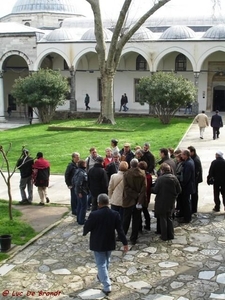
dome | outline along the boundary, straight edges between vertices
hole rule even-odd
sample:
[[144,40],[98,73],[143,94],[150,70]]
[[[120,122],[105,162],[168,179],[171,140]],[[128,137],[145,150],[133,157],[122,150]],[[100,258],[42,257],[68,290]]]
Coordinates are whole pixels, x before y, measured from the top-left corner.
[[[81,40],[90,41],[96,41],[95,32],[94,33],[94,28],[90,28],[92,29],[87,30],[83,35],[81,38]],[[108,29],[103,29],[103,32],[105,41],[110,40],[111,40],[113,33]]]
[[160,37],[160,39],[185,39],[194,38],[195,36],[195,32],[193,30],[186,26],[182,26],[178,25],[176,26],[172,26],[163,32],[163,33]]
[[77,3],[73,0],[17,0],[12,10],[13,15],[14,14],[29,13],[46,12],[50,12],[70,14],[80,14],[80,9],[78,9],[79,5],[74,3]]
[[69,28],[84,28],[88,29],[94,27],[94,21],[93,19],[89,19],[85,17],[81,16],[75,16],[77,17],[65,18],[62,23],[62,27]]
[[208,29],[204,35],[203,34],[203,38],[216,39],[225,39],[225,24],[220,24],[215,26],[214,26]]
[[153,33],[148,28],[141,26],[134,34],[130,39],[131,41],[136,40],[149,40],[153,38]]
[[52,42],[68,41],[75,40],[79,40],[80,38],[80,37],[76,32],[76,30],[74,30],[66,28],[60,28],[52,31],[48,34],[44,36],[43,40],[45,41]]

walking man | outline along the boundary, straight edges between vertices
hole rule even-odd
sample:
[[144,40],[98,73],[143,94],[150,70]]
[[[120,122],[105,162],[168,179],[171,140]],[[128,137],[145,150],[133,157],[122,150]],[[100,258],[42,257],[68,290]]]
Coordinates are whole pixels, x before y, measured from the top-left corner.
[[213,129],[213,139],[219,138],[220,131],[219,130],[222,126],[223,128],[223,123],[222,118],[219,114],[219,112],[217,109],[216,112],[212,117],[211,120],[211,126]]
[[209,126],[209,123],[207,115],[206,116],[204,109],[202,112],[198,114],[195,118],[195,120],[198,124],[200,132],[200,138],[203,139],[203,135],[206,127]]
[[209,172],[207,178],[207,183],[210,184],[210,179],[212,184],[213,182],[214,201],[215,205],[213,209],[213,211],[218,212],[220,211],[220,203],[221,205],[220,198],[220,193],[221,193],[223,201],[224,208],[225,210],[225,180],[224,182],[225,174],[225,161],[223,158],[223,154],[221,151],[217,151],[215,155],[216,159],[212,161],[211,166],[210,164]]
[[[22,200],[18,203],[24,205],[28,204],[32,204],[33,196],[33,192],[32,173],[32,167],[34,163],[34,162],[33,158],[29,156],[29,152],[27,149],[23,149],[22,152],[22,156],[17,162],[17,167],[20,171],[21,178],[20,181],[20,191]],[[26,186],[27,188],[28,197],[26,194]]]
[[116,229],[119,238],[122,242],[124,246],[124,251],[127,252],[128,250],[128,245],[127,240],[122,228],[120,216],[118,212],[110,209],[109,206],[109,197],[105,194],[100,194],[97,200],[99,209],[90,213],[88,220],[84,223],[83,233],[84,237],[89,232],[91,233],[90,238],[90,250],[94,251],[95,260],[98,269],[98,273],[97,277],[103,286],[103,293],[107,295],[111,292],[111,283],[108,271],[111,253],[111,251],[115,250],[116,241],[115,234]]
[[40,206],[44,206],[46,201],[48,204],[50,201],[47,195],[47,189],[49,185],[50,169],[50,164],[47,160],[43,158],[43,154],[42,152],[38,152],[36,158],[37,158],[33,166],[33,179],[35,186],[37,186],[40,199],[41,200],[39,204]]
[[89,109],[90,111],[90,105],[89,107],[90,100],[90,96],[87,94],[86,94],[84,102],[85,102],[86,110],[88,110]]

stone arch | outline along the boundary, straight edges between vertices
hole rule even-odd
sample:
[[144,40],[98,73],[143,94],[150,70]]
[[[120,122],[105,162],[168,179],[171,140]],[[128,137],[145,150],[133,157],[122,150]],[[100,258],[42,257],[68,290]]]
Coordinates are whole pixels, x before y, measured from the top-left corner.
[[41,64],[46,56],[52,54],[50,53],[55,53],[62,57],[66,62],[69,68],[71,67],[71,63],[70,60],[66,54],[60,50],[56,48],[51,48],[47,49],[40,53],[37,58],[34,64],[33,70],[36,71],[39,69]]
[[4,62],[8,57],[13,56],[13,55],[22,57],[24,59],[28,66],[28,70],[30,67],[30,65],[34,64],[33,63],[26,54],[21,51],[17,50],[11,50],[7,52],[2,55],[0,59],[0,70],[2,70]]
[[154,72],[157,71],[158,65],[161,59],[166,55],[173,52],[178,52],[183,54],[190,60],[193,70],[196,70],[196,62],[194,58],[189,52],[184,49],[180,47],[174,47],[174,46],[166,49],[156,55],[156,56],[153,63],[153,70]]
[[131,52],[134,52],[138,54],[143,56],[146,60],[149,68],[150,73],[151,72],[152,66],[151,58],[151,54],[149,53],[147,53],[141,49],[135,46],[131,46],[124,48],[124,49],[121,54],[121,60],[123,60],[125,55]]
[[225,46],[223,46],[219,45],[221,46],[216,46],[209,49],[202,54],[200,59],[198,60],[197,65],[197,70],[201,70],[203,64],[206,58],[210,55],[216,52],[220,51],[225,52]]
[[79,52],[74,59],[72,63],[73,66],[75,66],[75,71],[77,68],[77,66],[81,58],[83,59],[85,63],[86,69],[88,68],[88,62],[86,56],[85,58],[85,54],[87,54],[91,52],[97,54],[97,53],[94,46],[93,47],[89,47]]

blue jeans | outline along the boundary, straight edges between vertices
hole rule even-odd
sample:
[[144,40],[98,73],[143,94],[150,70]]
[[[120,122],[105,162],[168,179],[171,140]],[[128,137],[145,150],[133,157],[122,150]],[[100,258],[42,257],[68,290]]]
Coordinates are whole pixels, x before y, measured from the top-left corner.
[[111,291],[111,283],[108,272],[109,263],[110,261],[111,251],[107,251],[103,252],[94,251],[94,254],[96,263],[98,270],[98,277],[103,286],[104,291],[108,292]]
[[77,199],[74,188],[72,188],[70,189],[71,197],[71,210],[73,215],[77,215]]
[[81,199],[78,195],[76,195],[77,199],[77,220],[78,224],[83,225],[84,225],[85,221],[85,219],[87,208],[87,194],[83,194]]

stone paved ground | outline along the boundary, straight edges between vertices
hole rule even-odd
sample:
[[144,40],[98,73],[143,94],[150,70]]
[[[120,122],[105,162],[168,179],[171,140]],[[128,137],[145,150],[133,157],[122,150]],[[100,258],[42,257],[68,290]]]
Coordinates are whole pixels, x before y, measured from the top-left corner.
[[[113,282],[112,292],[108,298],[116,300],[138,299],[149,300],[188,300],[225,299],[225,216],[222,205],[220,213],[212,213],[213,204],[212,187],[207,185],[205,180],[210,163],[214,158],[216,150],[222,150],[225,154],[224,133],[221,129],[221,138],[213,142],[211,128],[207,128],[204,140],[199,139],[198,126],[193,124],[179,145],[183,149],[190,145],[195,146],[202,160],[204,172],[204,180],[199,189],[199,213],[194,216],[192,222],[187,225],[178,225],[175,220],[175,240],[168,242],[162,242],[154,233],[156,225],[153,217],[151,232],[146,232],[140,236],[137,245],[130,247],[130,251],[124,255],[120,243],[117,244],[117,249],[113,253],[110,268],[110,275]],[[96,278],[96,270],[92,253],[88,249],[88,237],[82,237],[82,227],[78,226],[72,216],[66,216],[62,222],[44,235],[5,262],[0,267],[0,299],[91,299],[106,299],[101,291],[101,287]],[[59,176],[58,178],[54,177],[54,183],[49,190],[53,203],[68,203],[68,190],[61,188],[63,178]],[[154,202],[152,197],[150,208],[151,210]]]

